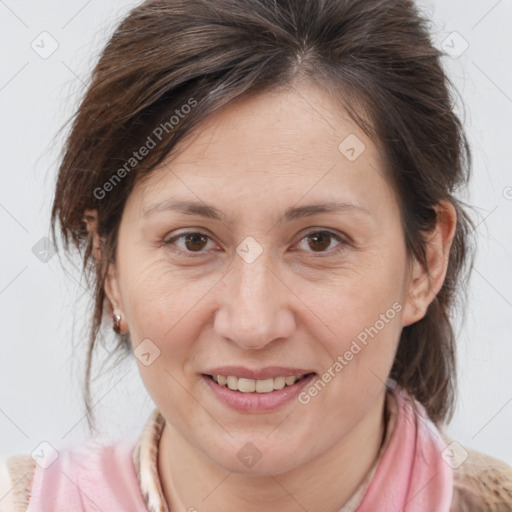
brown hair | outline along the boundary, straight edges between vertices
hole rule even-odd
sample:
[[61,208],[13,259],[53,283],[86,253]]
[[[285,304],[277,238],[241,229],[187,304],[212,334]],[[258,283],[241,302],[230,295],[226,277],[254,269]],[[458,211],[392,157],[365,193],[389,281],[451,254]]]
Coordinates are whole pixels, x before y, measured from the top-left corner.
[[[86,410],[91,419],[90,386],[92,359],[100,335],[105,302],[104,282],[109,261],[115,261],[116,240],[124,205],[136,181],[148,175],[201,120],[236,98],[293,84],[297,79],[310,79],[329,87],[366,134],[380,145],[388,165],[388,174],[400,204],[407,253],[425,264],[426,235],[436,224],[435,204],[446,199],[456,207],[458,218],[445,281],[423,319],[403,329],[391,376],[422,403],[435,423],[446,421],[453,416],[456,375],[454,330],[449,316],[459,294],[468,285],[462,271],[467,267],[470,245],[467,239],[475,225],[452,193],[469,180],[471,156],[461,122],[454,112],[453,87],[442,69],[441,54],[431,42],[427,23],[410,0],[150,0],[134,8],[118,26],[99,58],[84,96],[72,122],[60,165],[51,219],[54,240],[58,220],[66,251],[71,242],[83,257],[83,271],[94,290],[94,308],[88,350],[85,385]],[[93,242],[84,222],[85,209],[98,210],[98,233],[103,240],[100,260],[94,259]],[[128,335],[116,335],[117,348],[131,349]],[[150,146],[149,137],[156,145],[140,159],[138,150]]]

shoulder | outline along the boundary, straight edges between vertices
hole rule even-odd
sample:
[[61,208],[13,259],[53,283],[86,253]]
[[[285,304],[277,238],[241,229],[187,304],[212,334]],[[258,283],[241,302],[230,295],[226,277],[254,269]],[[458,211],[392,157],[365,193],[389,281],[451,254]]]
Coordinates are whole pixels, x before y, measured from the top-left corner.
[[[45,509],[55,507],[53,510],[63,510],[61,501],[71,505],[71,510],[82,510],[80,494],[83,489],[102,491],[97,479],[102,475],[102,481],[115,480],[119,472],[119,467],[125,463],[127,458],[126,454],[127,440],[108,445],[103,445],[91,440],[82,444],[62,448],[58,451],[54,450],[51,454],[43,454],[41,460],[36,462],[30,454],[19,454],[9,457],[4,463],[0,472],[2,476],[0,482],[2,493],[0,497],[5,496],[0,502],[0,512],[26,512],[32,502]],[[80,490],[73,482],[80,482]],[[58,487],[58,496],[53,494]]]
[[26,512],[33,503],[39,510],[51,510],[55,512],[66,512],[70,510],[84,510],[84,500],[103,510],[145,510],[132,458],[135,440],[131,438],[124,438],[109,444],[104,444],[93,440],[77,445],[65,447],[47,454],[43,452],[40,460],[35,461],[31,455],[23,454],[12,456],[4,463],[0,484],[4,490],[0,496],[0,512]]
[[[42,453],[42,459],[37,461],[29,454],[19,454],[0,461],[0,512],[26,512],[31,502],[44,503],[47,510],[83,510],[80,506],[82,499],[77,494],[78,487],[72,482],[80,482],[80,489],[106,503],[104,510],[145,510],[145,502],[140,489],[141,478],[148,496],[157,502],[160,497],[156,467],[155,463],[159,438],[164,422],[158,410],[154,409],[138,438],[131,436],[115,440],[107,444],[91,439],[80,444],[61,448],[47,454]],[[58,496],[48,490],[59,488]],[[68,504],[77,502],[77,506],[71,508]]]
[[484,510],[488,512],[509,512],[512,508],[512,467],[501,460],[462,445],[453,440],[449,436],[441,434],[447,445],[447,453],[454,456],[453,464],[454,481],[453,512],[472,512],[476,510]]
[[22,454],[9,457],[6,461],[0,461],[0,512],[23,512],[27,509],[30,498],[31,490],[36,464],[30,455],[26,454]]

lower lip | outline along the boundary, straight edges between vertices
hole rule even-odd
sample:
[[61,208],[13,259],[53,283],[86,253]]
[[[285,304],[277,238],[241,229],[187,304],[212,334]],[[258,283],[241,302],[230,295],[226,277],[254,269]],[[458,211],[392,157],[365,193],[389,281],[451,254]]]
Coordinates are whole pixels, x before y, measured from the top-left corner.
[[234,391],[224,386],[220,386],[210,376],[202,375],[202,379],[220,401],[231,408],[241,412],[249,412],[253,413],[262,412],[266,412],[274,410],[296,398],[304,387],[308,385],[316,374],[310,374],[294,384],[268,393],[245,393],[238,391]]

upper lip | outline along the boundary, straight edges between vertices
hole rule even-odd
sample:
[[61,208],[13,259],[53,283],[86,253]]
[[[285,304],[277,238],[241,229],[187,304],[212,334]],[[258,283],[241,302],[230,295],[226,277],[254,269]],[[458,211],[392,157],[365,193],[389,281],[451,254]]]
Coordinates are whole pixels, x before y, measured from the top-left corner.
[[314,373],[312,370],[299,368],[272,366],[253,370],[242,366],[223,366],[210,369],[205,371],[204,374],[211,375],[234,376],[240,378],[244,378],[258,380],[273,378],[281,376],[297,376]]

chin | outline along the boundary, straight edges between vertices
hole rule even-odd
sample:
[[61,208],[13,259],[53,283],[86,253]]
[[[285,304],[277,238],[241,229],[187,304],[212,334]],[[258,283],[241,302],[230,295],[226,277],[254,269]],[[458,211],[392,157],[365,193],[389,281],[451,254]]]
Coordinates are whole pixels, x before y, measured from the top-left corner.
[[[294,446],[287,446],[282,442],[270,442],[265,438],[268,434],[258,436],[242,436],[246,440],[230,439],[228,448],[220,446],[212,451],[212,444],[208,444],[204,453],[214,464],[230,472],[242,475],[263,476],[283,474],[306,462],[301,459],[304,455],[303,450],[304,443],[294,442]],[[297,457],[300,452],[301,458]]]

